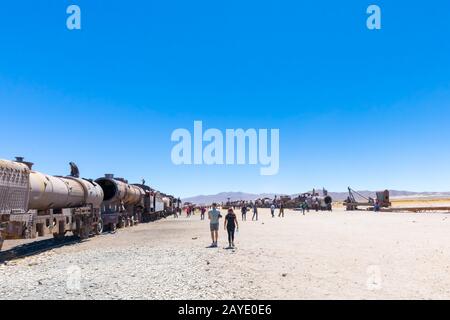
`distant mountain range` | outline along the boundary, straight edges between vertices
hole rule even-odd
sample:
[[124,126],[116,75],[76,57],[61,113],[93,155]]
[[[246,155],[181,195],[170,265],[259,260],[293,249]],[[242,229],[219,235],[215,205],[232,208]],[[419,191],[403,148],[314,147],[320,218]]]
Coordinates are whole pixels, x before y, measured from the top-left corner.
[[[215,202],[220,203],[228,201],[228,197],[232,201],[241,200],[248,201],[260,198],[274,198],[274,196],[281,196],[287,194],[269,193],[256,194],[241,192],[223,192],[213,195],[199,195],[182,199],[183,202],[189,202],[197,204],[209,204]],[[450,197],[450,192],[415,192],[409,191],[389,190],[391,198],[441,198]],[[334,201],[342,201],[346,199],[348,195],[348,192],[327,192],[332,197]],[[375,197],[375,191],[362,190],[357,192],[366,197]],[[295,194],[288,195],[295,198],[299,193]],[[322,193],[322,189],[317,189],[316,192]],[[358,198],[359,197],[356,193],[354,197]]]

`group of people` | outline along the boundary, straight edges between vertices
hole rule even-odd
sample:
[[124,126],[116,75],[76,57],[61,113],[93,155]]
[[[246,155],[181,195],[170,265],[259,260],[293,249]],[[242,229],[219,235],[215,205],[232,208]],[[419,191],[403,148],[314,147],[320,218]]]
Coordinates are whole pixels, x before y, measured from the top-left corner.
[[[279,207],[279,212],[278,217],[283,217],[284,219],[284,206],[282,202]],[[270,208],[271,212],[272,219],[273,218],[275,217],[275,211],[276,207],[275,204],[272,204]]]
[[[235,248],[234,240],[235,232],[237,232],[239,227],[237,217],[235,213],[233,208],[229,208],[224,220],[224,229],[227,231],[228,235],[229,248]],[[219,221],[222,216],[219,209],[217,208],[217,204],[213,202],[212,209],[208,213],[208,217],[210,221],[210,229],[211,233],[212,243],[210,247],[217,247],[218,234],[220,222]],[[258,209],[256,203],[248,208],[245,204],[241,207],[242,221],[246,221],[246,215],[248,211],[252,210],[253,212],[252,221],[258,220]],[[284,217],[284,205],[281,203],[279,207],[279,212],[278,217]],[[272,217],[275,217],[275,211],[276,207],[273,203],[270,208],[271,210]]]
[[[195,213],[197,209],[197,207],[190,205],[192,206],[188,206],[185,208],[186,214],[186,215],[188,218],[192,215],[195,215]],[[204,220],[206,211],[206,207],[202,206],[198,208],[200,211],[200,216],[201,220]]]
[[[234,239],[239,227],[237,217],[234,211],[235,207],[233,208],[229,208],[224,219],[224,230],[226,230],[228,235],[229,248],[235,248]],[[218,208],[216,203],[213,203],[208,212],[208,218],[210,221],[210,227],[212,243],[210,246],[212,248],[217,246],[219,227],[220,229],[220,220],[222,216]],[[251,203],[250,205],[244,204],[240,208],[242,217],[242,221],[246,221],[247,212],[251,211],[253,212],[252,221],[258,221],[258,208],[256,204]],[[207,209],[205,206],[197,207],[190,205],[185,208],[187,217],[194,215],[197,208],[200,212],[200,216],[201,220],[204,220]],[[284,204],[281,202],[277,209],[279,209],[278,216],[284,218]],[[271,216],[275,219],[275,212],[277,208],[274,202],[270,207]],[[306,202],[302,204],[301,208],[304,215],[306,210],[310,211]]]
[[[229,208],[224,220],[224,228],[228,234],[228,240],[229,244],[228,248],[233,248],[235,247],[234,243],[234,239],[235,233],[239,229],[238,221],[233,209]],[[220,226],[220,221],[219,221],[222,216],[220,212],[217,208],[217,204],[213,202],[212,209],[208,213],[208,217],[210,221],[210,229],[211,233],[212,243],[210,247],[217,247],[219,226]]]
[[241,207],[242,221],[246,221],[246,216],[247,212],[251,210],[253,211],[252,220],[253,222],[254,220],[258,221],[258,208],[257,208],[256,204],[251,205],[253,206],[247,207],[245,204]]

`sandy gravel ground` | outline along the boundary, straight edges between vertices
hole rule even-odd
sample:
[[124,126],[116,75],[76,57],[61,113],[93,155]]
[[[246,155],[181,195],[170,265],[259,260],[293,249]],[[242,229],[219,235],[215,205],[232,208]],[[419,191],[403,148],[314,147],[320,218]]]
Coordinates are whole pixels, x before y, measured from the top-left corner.
[[51,250],[41,254],[0,265],[0,298],[5,299],[410,299],[450,299],[450,215],[442,213],[414,214],[408,213],[380,213],[335,211],[331,213],[310,213],[304,216],[297,212],[287,211],[285,218],[272,218],[265,209],[257,222],[240,222],[240,231],[236,239],[237,250],[226,250],[225,231],[220,230],[219,248],[207,249],[210,242],[208,222],[199,220],[199,216],[176,219],[172,218],[119,231],[115,234],[106,234],[81,243]]

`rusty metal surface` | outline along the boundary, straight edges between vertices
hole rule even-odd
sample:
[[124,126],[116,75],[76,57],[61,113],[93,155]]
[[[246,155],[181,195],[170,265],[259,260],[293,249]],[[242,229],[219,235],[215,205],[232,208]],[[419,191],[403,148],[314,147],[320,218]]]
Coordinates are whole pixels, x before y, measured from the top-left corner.
[[30,169],[24,164],[6,160],[0,160],[0,214],[23,213],[27,211],[28,207]]
[[30,176],[30,196],[29,209],[46,210],[53,208],[57,208],[76,207],[84,204],[84,191],[81,185],[73,180],[65,179],[48,175],[38,172],[32,172]]
[[99,184],[93,181],[80,178],[72,177],[65,177],[65,179],[69,180],[73,180],[80,184],[83,189],[84,193],[84,203],[87,204],[91,204],[96,208],[100,207],[101,203],[103,202],[104,196],[103,190]]
[[103,200],[103,191],[99,185],[79,178],[69,177],[57,177],[48,175],[38,172],[32,171],[30,175],[30,192],[29,209],[42,210],[54,209],[71,208],[79,207],[92,204],[98,208]]
[[104,194],[104,202],[108,204],[120,203],[124,205],[130,205],[137,204],[142,201],[145,194],[145,191],[140,187],[136,185],[131,185],[124,181],[120,180],[116,178],[112,175],[104,175],[106,177],[98,178],[95,182],[99,184],[103,190]]

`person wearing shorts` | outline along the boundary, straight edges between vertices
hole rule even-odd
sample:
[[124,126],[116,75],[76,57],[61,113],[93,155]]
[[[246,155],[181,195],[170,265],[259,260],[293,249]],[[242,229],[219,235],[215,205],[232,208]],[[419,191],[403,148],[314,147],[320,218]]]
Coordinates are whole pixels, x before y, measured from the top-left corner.
[[210,221],[210,227],[212,242],[211,247],[217,247],[218,237],[219,224],[219,220],[221,217],[220,212],[217,208],[217,207],[216,203],[213,203],[212,208],[213,209],[208,212],[208,217]]

